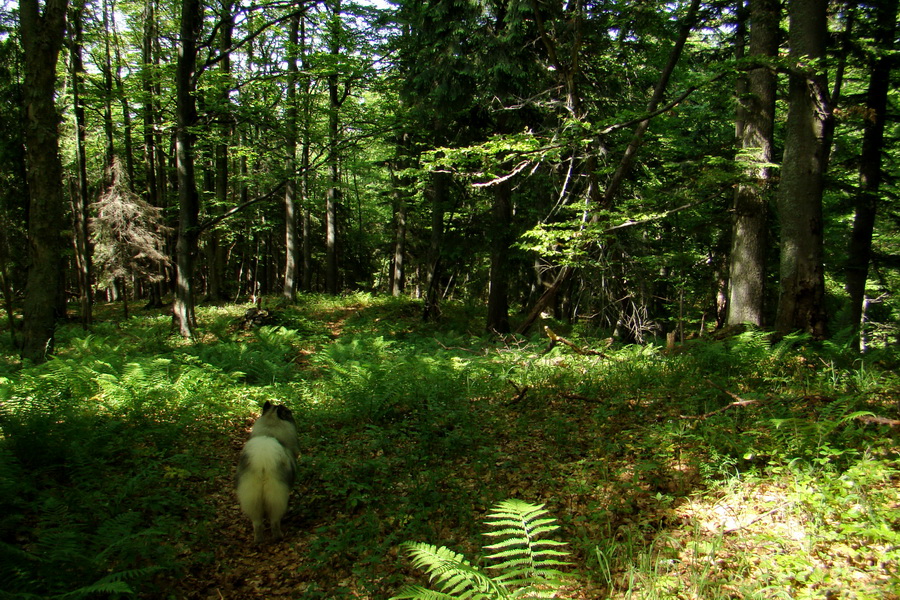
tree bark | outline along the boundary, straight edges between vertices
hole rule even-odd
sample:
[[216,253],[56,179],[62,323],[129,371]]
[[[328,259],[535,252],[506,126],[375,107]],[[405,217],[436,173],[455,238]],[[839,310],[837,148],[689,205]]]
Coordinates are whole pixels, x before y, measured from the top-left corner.
[[491,261],[486,330],[498,333],[506,333],[510,332],[508,295],[509,281],[509,249],[511,237],[512,215],[511,187],[508,180],[494,186],[494,201],[492,210],[493,216],[491,242]]
[[300,182],[300,193],[302,210],[301,225],[301,232],[302,240],[301,245],[302,267],[300,282],[300,288],[305,291],[310,291],[312,282],[311,204],[310,193],[311,110],[312,100],[311,87],[312,83],[307,64],[305,18],[300,21],[300,29],[299,36],[305,49],[301,54],[301,66],[303,73],[303,90],[302,107],[303,117],[302,138],[300,156],[301,177]]
[[285,264],[283,297],[292,304],[296,299],[300,262],[299,227],[300,223],[299,206],[296,198],[297,186],[296,176],[297,158],[298,116],[297,104],[298,66],[298,53],[302,53],[299,33],[301,14],[297,13],[290,19],[288,43],[286,94],[285,128],[286,138],[286,155],[285,166],[287,173],[287,180],[284,197],[285,215]]
[[[144,147],[144,160],[146,199],[149,204],[165,209],[167,180],[165,174],[165,157],[162,148],[161,128],[159,124],[159,113],[158,100],[162,95],[155,72],[159,64],[159,57],[156,24],[156,0],[145,0],[143,16],[141,84],[142,88],[142,112]],[[166,291],[168,277],[163,276],[158,283],[151,284],[148,308],[162,308],[162,298]]]
[[24,71],[25,131],[27,181],[29,192],[28,244],[28,269],[23,310],[23,358],[38,361],[43,361],[52,350],[57,319],[61,317],[59,299],[63,281],[63,249],[66,243],[63,233],[66,229],[62,181],[62,167],[59,155],[59,116],[55,104],[56,65],[65,34],[67,0],[47,0],[42,4],[35,0],[21,0],[19,4],[20,14],[20,33],[25,59]]
[[398,297],[403,294],[405,286],[405,265],[407,222],[407,205],[405,192],[395,189],[394,197],[395,203],[394,220],[395,228],[394,233],[393,256],[391,263],[390,285],[392,297]]
[[436,318],[440,315],[440,284],[442,276],[442,255],[444,231],[444,215],[448,200],[451,176],[448,172],[433,172],[429,186],[425,193],[431,203],[432,221],[429,254],[429,265],[427,275],[427,283],[423,313],[423,320],[427,321]]
[[[230,99],[232,83],[232,68],[230,54],[233,41],[234,19],[233,3],[229,0],[221,2],[221,10],[219,36],[219,50],[222,55],[219,65],[221,76],[217,92],[218,97],[215,109],[218,117],[219,141],[216,142],[214,150],[215,164],[215,195],[216,201],[212,211],[219,214],[226,210],[229,203],[230,163],[229,147],[234,136],[234,117]],[[224,286],[226,261],[225,250],[216,228],[212,227],[206,233],[205,239],[208,261],[208,276],[207,300],[214,303],[229,299]]]
[[202,6],[200,0],[183,0],[181,16],[181,39],[179,44],[176,74],[176,146],[175,153],[178,184],[179,218],[176,248],[176,286],[173,310],[174,323],[181,335],[187,338],[193,337],[196,324],[193,278],[199,235],[199,201],[194,164],[193,134],[190,129],[196,124],[197,116],[195,95],[196,40],[202,20],[201,16]]
[[73,7],[70,30],[70,52],[73,111],[75,121],[77,182],[72,194],[72,209],[75,232],[75,256],[78,273],[80,300],[80,317],[83,328],[88,328],[92,322],[92,306],[93,302],[92,283],[92,262],[89,229],[89,198],[86,159],[86,119],[83,99],[81,94],[85,71],[82,57],[83,43],[83,6],[79,3]]
[[[738,135],[742,151],[737,160],[742,163],[744,179],[735,188],[728,284],[727,321],[730,325],[747,323],[762,327],[764,320],[764,306],[767,239],[768,195],[771,179],[770,165],[773,161],[774,123],[776,92],[776,76],[770,68],[757,68],[750,71],[745,79],[745,92],[738,97]],[[778,0],[750,0],[750,34],[749,53],[751,57],[772,58],[778,54],[780,7]]]
[[[647,112],[651,113],[655,110],[664,96],[668,83],[681,56],[683,49],[692,30],[696,23],[700,4],[700,0],[692,0],[690,5],[681,25],[679,35],[669,55],[667,62],[662,71],[646,108]],[[611,206],[626,176],[631,170],[642,142],[643,137],[649,128],[651,119],[647,118],[639,122],[625,151],[616,169],[607,184],[599,209],[605,209]]]
[[[394,235],[389,284],[392,296],[399,297],[403,293],[405,286],[405,265],[407,226],[407,201],[409,178],[401,174],[409,165],[409,153],[410,135],[406,131],[397,138],[396,149],[397,154],[391,176],[394,219]],[[396,174],[395,170],[402,172]]]
[[832,118],[824,65],[819,63],[825,59],[827,35],[827,0],[791,0],[789,7],[790,58],[793,66],[789,79],[789,102],[781,180],[777,199],[781,228],[780,291],[775,328],[781,335],[800,330],[822,338],[825,334],[823,239],[822,199],[827,158],[826,121]]
[[114,79],[116,94],[120,103],[123,117],[123,149],[128,180],[128,187],[130,191],[135,192],[135,172],[134,163],[133,132],[130,102],[121,73],[123,63],[121,53],[118,29],[115,20],[116,9],[114,0],[111,0],[112,41],[115,58]]
[[[329,103],[329,145],[328,154],[330,186],[326,194],[326,293],[336,295],[339,290],[339,276],[338,255],[339,251],[338,210],[342,195],[340,185],[339,154],[338,150],[340,130],[339,114],[341,102],[338,86],[338,75],[335,64],[334,70],[328,77]],[[330,53],[334,62],[339,59],[341,44],[341,0],[331,0]]]
[[857,330],[852,343],[858,352],[861,348],[860,344],[864,302],[872,244],[872,240],[877,211],[880,185],[882,180],[882,157],[884,153],[884,136],[891,72],[895,64],[890,54],[895,45],[898,15],[898,0],[886,0],[878,5],[875,38],[876,54],[870,58],[870,77],[866,100],[867,117],[865,123],[859,170],[860,186],[855,198],[855,216],[848,249],[848,258],[845,266],[846,278],[845,289],[849,295],[851,325]]

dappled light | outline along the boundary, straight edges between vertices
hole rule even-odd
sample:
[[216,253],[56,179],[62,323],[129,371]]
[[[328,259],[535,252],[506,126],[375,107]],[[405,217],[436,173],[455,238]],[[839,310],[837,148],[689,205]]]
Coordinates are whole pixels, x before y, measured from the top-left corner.
[[[41,365],[5,368],[3,374],[0,484],[5,490],[0,528],[9,553],[0,574],[7,590],[47,594],[134,591],[138,596],[193,598],[386,598],[428,584],[407,559],[402,544],[419,541],[481,565],[486,518],[497,503],[511,498],[541,506],[560,526],[553,536],[567,551],[555,597],[566,598],[816,598],[829,593],[858,598],[887,598],[895,587],[900,498],[894,427],[865,421],[865,416],[890,416],[899,395],[892,354],[875,355],[863,365],[802,337],[774,343],[750,332],[727,340],[696,340],[672,350],[656,346],[613,346],[576,328],[559,329],[581,348],[603,348],[602,354],[583,354],[539,336],[486,337],[473,327],[469,307],[447,304],[440,324],[420,322],[418,302],[357,295],[342,301],[309,296],[294,306],[272,310],[279,324],[242,328],[243,305],[199,310],[199,340],[189,345],[170,332],[168,320],[142,315],[122,324],[98,320],[93,335],[66,328],[58,357]],[[282,540],[254,547],[249,522],[240,512],[233,488],[234,469],[251,424],[266,400],[290,406],[297,426],[301,455]]]

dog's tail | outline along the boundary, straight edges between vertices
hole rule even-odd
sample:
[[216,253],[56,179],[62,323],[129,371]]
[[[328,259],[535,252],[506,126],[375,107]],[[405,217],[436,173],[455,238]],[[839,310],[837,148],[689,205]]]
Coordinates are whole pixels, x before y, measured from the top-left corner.
[[245,445],[240,458],[237,473],[237,495],[242,510],[253,522],[255,541],[260,542],[264,536],[264,521],[268,518],[274,538],[279,539],[281,535],[281,520],[286,512],[290,490],[295,474],[295,462],[289,451],[275,438],[268,436],[257,436],[250,439]]

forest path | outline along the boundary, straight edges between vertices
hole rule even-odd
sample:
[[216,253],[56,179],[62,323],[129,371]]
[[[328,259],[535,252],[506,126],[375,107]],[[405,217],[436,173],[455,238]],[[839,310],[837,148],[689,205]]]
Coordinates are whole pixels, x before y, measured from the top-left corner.
[[[348,570],[323,568],[321,562],[311,557],[311,548],[317,535],[314,530],[340,516],[332,511],[318,511],[317,518],[312,518],[303,502],[303,483],[294,486],[287,514],[282,524],[285,537],[279,541],[270,540],[258,545],[253,543],[252,525],[240,509],[235,495],[232,469],[227,469],[207,488],[212,490],[205,499],[214,509],[215,518],[204,527],[209,533],[207,539],[187,540],[183,551],[200,555],[186,561],[190,569],[166,586],[168,593],[181,600],[239,599],[244,600],[291,600],[301,598],[333,598],[331,590],[352,588],[351,575]],[[245,430],[236,430],[228,441],[221,444],[219,451],[223,463],[236,465],[241,449],[249,434],[250,420]],[[350,597],[366,598],[366,595],[350,593]]]

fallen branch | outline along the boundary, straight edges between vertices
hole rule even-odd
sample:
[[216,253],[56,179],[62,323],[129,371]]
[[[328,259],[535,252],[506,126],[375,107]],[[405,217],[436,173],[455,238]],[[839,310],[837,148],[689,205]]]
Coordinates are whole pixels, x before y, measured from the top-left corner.
[[865,423],[869,423],[887,425],[892,427],[896,427],[900,426],[900,420],[892,419],[871,415],[861,415],[856,417],[859,420]]
[[707,378],[706,382],[710,385],[718,389],[730,397],[734,399],[734,401],[725,406],[710,412],[699,415],[680,415],[679,419],[693,419],[702,420],[710,417],[734,407],[746,406],[758,403],[759,399],[744,399],[730,391],[720,386]]
[[593,355],[605,357],[605,353],[591,349],[584,349],[571,341],[555,333],[547,325],[543,328],[551,341],[547,348],[542,353],[542,355],[548,353],[557,343],[561,343],[570,347],[579,355]]

